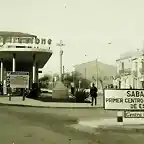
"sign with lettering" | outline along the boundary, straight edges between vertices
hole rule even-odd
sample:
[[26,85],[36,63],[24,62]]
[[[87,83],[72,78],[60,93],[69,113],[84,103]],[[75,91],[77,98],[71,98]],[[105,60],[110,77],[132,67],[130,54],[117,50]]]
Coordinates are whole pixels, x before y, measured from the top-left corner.
[[125,111],[124,114],[124,118],[144,118],[144,111]]
[[37,38],[33,37],[9,37],[3,38],[1,35],[0,37],[0,44],[11,43],[20,43],[31,44],[35,44],[39,45],[37,44],[47,45],[45,44],[51,45],[52,41],[51,39],[40,38],[36,37]]
[[144,110],[144,90],[140,89],[132,90],[126,89],[128,90],[124,89],[120,89],[116,90],[112,89],[111,90],[109,89],[105,89],[104,92],[104,109],[109,110]]
[[13,88],[29,88],[29,72],[10,72],[10,87]]

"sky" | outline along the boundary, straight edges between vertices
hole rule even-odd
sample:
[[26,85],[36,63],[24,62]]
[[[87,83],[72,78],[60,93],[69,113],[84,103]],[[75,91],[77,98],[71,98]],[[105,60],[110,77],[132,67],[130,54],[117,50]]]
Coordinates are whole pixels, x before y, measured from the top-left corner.
[[74,65],[93,60],[97,59],[102,62],[109,64],[116,65],[116,61],[122,53],[133,50],[140,49],[143,47],[144,33],[144,0],[0,0],[0,11],[1,15],[0,19],[0,31],[15,31],[24,32],[37,35],[37,36],[47,38],[47,39],[52,38],[52,43],[51,48],[53,51],[53,55],[43,69],[43,73],[45,74],[49,72],[59,72],[59,49],[56,45],[61,39],[65,45],[63,48],[64,52],[63,59],[63,63],[66,71],[72,71]]

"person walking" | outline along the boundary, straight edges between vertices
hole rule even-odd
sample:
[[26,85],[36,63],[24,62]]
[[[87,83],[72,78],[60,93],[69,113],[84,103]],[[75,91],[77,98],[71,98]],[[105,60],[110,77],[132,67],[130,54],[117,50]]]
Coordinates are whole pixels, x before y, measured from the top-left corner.
[[97,91],[98,91],[93,82],[91,89],[90,90],[90,94],[92,98],[92,103],[91,104],[93,107],[93,103],[95,99],[95,105],[97,105]]

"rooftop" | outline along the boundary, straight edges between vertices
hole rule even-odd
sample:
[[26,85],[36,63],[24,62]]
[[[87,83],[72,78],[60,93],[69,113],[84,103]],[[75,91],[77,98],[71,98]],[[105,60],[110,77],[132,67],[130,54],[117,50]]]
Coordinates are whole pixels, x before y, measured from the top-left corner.
[[35,37],[36,38],[38,36],[30,34],[26,33],[18,32],[4,31],[0,31],[0,36],[11,37]]
[[117,61],[127,59],[132,57],[136,57],[141,56],[144,54],[144,51],[142,50],[138,50],[140,49],[133,51],[131,51],[127,52],[120,55],[120,58],[115,61]]

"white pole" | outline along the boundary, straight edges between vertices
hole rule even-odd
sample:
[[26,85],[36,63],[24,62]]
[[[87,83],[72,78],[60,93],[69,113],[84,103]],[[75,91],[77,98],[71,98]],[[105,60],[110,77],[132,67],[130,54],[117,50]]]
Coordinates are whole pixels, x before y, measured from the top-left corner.
[[123,122],[123,112],[121,111],[117,111],[117,122]]
[[3,84],[3,59],[1,59],[1,81]]
[[36,77],[36,68],[35,55],[33,55],[33,83],[35,83]]
[[16,56],[17,55],[13,54],[13,64],[12,71],[15,72],[16,68]]

